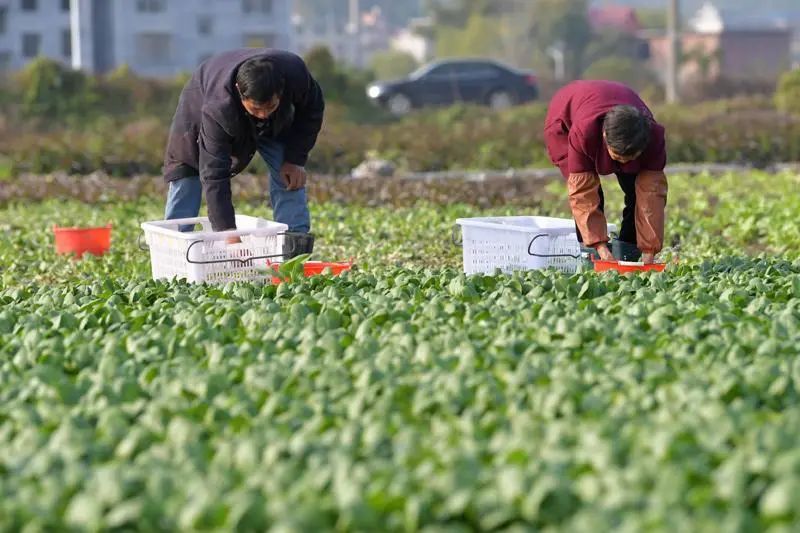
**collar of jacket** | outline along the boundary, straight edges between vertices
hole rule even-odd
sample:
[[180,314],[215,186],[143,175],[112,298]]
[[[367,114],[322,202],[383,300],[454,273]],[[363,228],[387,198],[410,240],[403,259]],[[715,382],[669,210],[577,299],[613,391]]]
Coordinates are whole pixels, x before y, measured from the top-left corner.
[[[282,100],[278,108],[265,122],[260,133],[269,138],[275,138],[282,132],[290,126],[294,120],[295,110],[294,104],[290,102],[285,102]],[[242,117],[248,125],[249,124],[254,136],[258,137],[260,132],[256,129],[258,120],[247,112],[239,100],[239,106]]]

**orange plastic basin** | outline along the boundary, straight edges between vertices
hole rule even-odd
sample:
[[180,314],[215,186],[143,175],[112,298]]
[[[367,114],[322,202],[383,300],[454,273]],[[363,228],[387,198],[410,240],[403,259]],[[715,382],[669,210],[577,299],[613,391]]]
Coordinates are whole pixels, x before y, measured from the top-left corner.
[[651,271],[661,272],[666,268],[666,263],[638,264],[633,264],[624,262],[596,260],[593,262],[595,272],[601,272],[613,270],[622,273],[642,272]]
[[309,277],[315,275],[322,274],[326,268],[330,268],[332,275],[338,275],[345,271],[351,270],[352,263],[348,262],[331,262],[309,261],[304,264],[304,276]]
[[[335,276],[351,269],[354,263],[350,262],[334,262],[308,261],[303,264],[304,274],[305,277],[310,277],[316,275],[323,274],[326,269],[330,269],[331,274]],[[273,275],[272,280],[273,284],[279,284],[282,280],[278,277]],[[279,265],[273,265],[273,268],[277,269]]]
[[102,255],[109,250],[110,246],[112,226],[110,224],[104,227],[83,228],[71,227],[60,228],[56,226],[52,227],[55,237],[55,243],[56,253],[61,254],[73,254],[80,258],[84,253],[88,253],[99,256]]

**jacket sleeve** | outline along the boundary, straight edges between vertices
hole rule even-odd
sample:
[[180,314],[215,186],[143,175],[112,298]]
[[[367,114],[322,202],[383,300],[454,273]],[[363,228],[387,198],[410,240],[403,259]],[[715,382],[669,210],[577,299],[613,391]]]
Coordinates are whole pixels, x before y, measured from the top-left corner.
[[200,178],[208,209],[208,215],[214,231],[222,231],[236,228],[234,207],[232,202],[231,183],[231,167],[233,138],[221,125],[211,107],[203,106],[201,125],[198,139],[199,147],[199,168]]
[[636,202],[635,219],[637,238],[637,246],[643,253],[659,253],[663,247],[665,220],[665,208],[667,199],[668,185],[666,176],[663,171],[651,171],[647,170],[641,172],[637,177],[635,183]]
[[595,248],[599,244],[608,242],[607,223],[605,216],[600,207],[600,179],[596,172],[570,173],[567,181],[570,205],[574,219],[583,239],[583,245]]
[[295,94],[293,102],[295,109],[295,114],[293,122],[286,136],[285,160],[290,163],[304,167],[309,157],[309,153],[315,145],[317,138],[322,126],[325,105],[322,91],[319,85],[305,67],[302,74],[307,78],[300,84],[304,88]]

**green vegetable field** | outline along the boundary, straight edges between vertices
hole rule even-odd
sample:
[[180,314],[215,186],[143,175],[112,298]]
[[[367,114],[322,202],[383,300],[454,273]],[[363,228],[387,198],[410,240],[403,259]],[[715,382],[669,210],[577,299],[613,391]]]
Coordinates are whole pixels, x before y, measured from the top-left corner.
[[[562,183],[553,183],[525,205],[487,207],[466,193],[459,203],[444,205],[433,195],[414,204],[355,198],[312,204],[320,259],[355,259],[359,268],[339,278],[316,277],[279,285],[237,284],[210,286],[151,281],[148,253],[138,248],[139,222],[161,218],[163,199],[156,197],[120,201],[109,195],[93,205],[65,197],[42,202],[13,199],[0,206],[0,531],[124,530],[161,531],[503,531],[799,531],[800,515],[800,174],[671,176],[667,239],[678,259],[664,274],[630,275],[537,271],[511,275],[465,277],[449,232],[456,218],[486,214],[568,215]],[[51,226],[103,224],[114,222],[113,247],[107,256],[76,261],[54,255]],[[608,203],[615,223],[622,201],[616,187],[608,186]],[[263,205],[239,203],[239,212],[270,218]]]

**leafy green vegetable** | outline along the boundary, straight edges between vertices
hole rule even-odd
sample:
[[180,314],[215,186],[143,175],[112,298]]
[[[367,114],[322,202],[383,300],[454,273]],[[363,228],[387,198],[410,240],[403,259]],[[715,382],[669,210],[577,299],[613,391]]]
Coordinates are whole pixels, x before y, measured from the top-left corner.
[[296,281],[304,276],[304,269],[303,264],[307,261],[311,254],[301,254],[280,264],[278,269],[281,279],[292,281]]
[[[160,199],[90,206],[67,200],[0,207],[0,347],[0,530],[73,529],[349,531],[600,530],[662,531],[798,529],[800,518],[795,498],[800,482],[797,436],[800,432],[800,230],[797,176],[752,174],[745,191],[735,186],[744,178],[678,177],[671,181],[670,238],[681,241],[680,261],[664,273],[629,277],[589,272],[567,275],[551,271],[468,277],[460,273],[460,251],[445,240],[454,217],[515,211],[423,203],[413,208],[373,208],[325,204],[314,206],[319,258],[356,258],[361,268],[344,276],[300,276],[303,257],[282,266],[293,283],[210,286],[150,281],[148,255],[136,248],[137,222],[159,216]],[[114,243],[108,256],[75,261],[55,256],[48,228],[55,217],[70,217],[77,223],[114,219]],[[619,195],[609,186],[608,202],[618,206]]]

